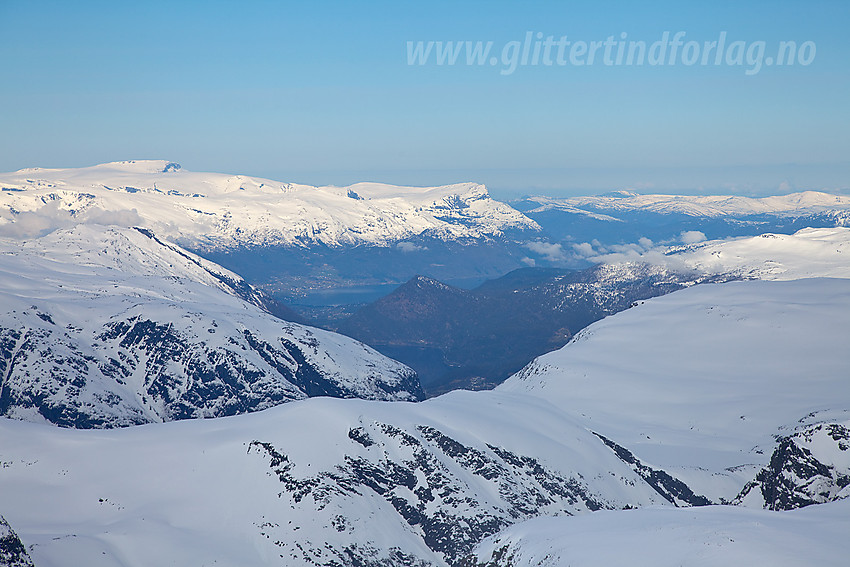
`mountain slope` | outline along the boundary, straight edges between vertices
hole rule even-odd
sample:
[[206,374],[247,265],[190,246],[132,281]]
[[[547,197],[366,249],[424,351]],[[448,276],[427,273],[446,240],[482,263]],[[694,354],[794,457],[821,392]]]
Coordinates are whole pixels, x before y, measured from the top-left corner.
[[471,560],[464,565],[486,567],[558,567],[569,565],[585,567],[607,567],[613,565],[627,565],[653,567],[670,567],[682,565],[697,567],[718,567],[730,565],[770,565],[776,567],[796,567],[803,565],[838,567],[844,565],[850,552],[850,544],[844,535],[850,531],[850,500],[784,514],[733,507],[711,507],[685,510],[653,509],[609,512],[568,518],[541,518],[515,525],[481,545],[476,551],[476,561]]
[[[671,247],[665,254],[665,263],[672,269],[685,269],[704,274],[728,274],[743,279],[788,280],[810,277],[831,277],[850,278],[850,232],[850,228],[836,227],[832,228],[806,228],[789,235],[766,233],[755,237],[703,242],[679,247]],[[647,261],[657,261],[655,255]]]
[[267,300],[236,275],[162,241],[146,230],[79,226],[30,241],[4,241],[0,247],[0,377],[0,414],[21,419],[43,420],[69,427],[110,427],[196,417],[210,417],[254,411],[288,401],[316,395],[386,399],[416,399],[421,393],[413,371],[345,337],[280,320],[263,310]]
[[640,459],[661,467],[685,467],[725,473],[698,474],[686,480],[693,490],[711,497],[732,500],[741,488],[736,481],[723,488],[731,469],[746,463],[766,463],[776,443],[776,436],[791,433],[797,426],[845,419],[850,406],[850,358],[845,347],[848,337],[843,321],[850,312],[850,279],[815,279],[780,282],[742,282],[697,286],[652,300],[588,327],[563,349],[540,357],[497,389],[506,392],[522,392],[545,397],[569,413],[581,415],[589,427],[628,449]]
[[773,510],[788,510],[847,498],[850,493],[850,422],[837,423],[817,423],[796,428],[793,432],[776,438],[777,444],[766,467],[759,471],[754,480],[746,485],[735,499],[736,503],[759,506]]
[[661,497],[594,437],[543,401],[494,394],[459,392],[418,404],[385,403],[319,398],[286,404],[263,412],[214,420],[193,420],[108,431],[72,431],[0,419],[4,461],[10,465],[0,470],[0,504],[40,567],[87,563],[99,557],[120,558],[124,565],[178,564],[271,565],[452,565],[483,538],[518,520],[542,514],[584,513],[590,510],[666,503]]
[[599,266],[580,272],[525,268],[468,291],[452,287],[422,276],[416,277],[379,300],[362,308],[332,328],[368,344],[381,352],[409,365],[416,370],[426,391],[432,395],[458,388],[480,389],[493,387],[520,369],[536,356],[563,346],[573,334],[596,320],[629,307],[636,301],[663,294],[706,279],[700,276],[682,276],[674,272],[649,265],[635,264],[617,267]]
[[[732,499],[773,463],[780,436],[795,436],[817,461],[843,475],[842,436],[822,448],[820,433],[847,427],[850,404],[845,325],[850,306],[850,280],[813,279],[784,282],[752,281],[694,287],[651,300],[588,327],[579,339],[540,360],[492,392],[455,392],[417,404],[327,399],[303,400],[256,413],[213,420],[194,420],[107,431],[74,431],[1,419],[0,507],[41,567],[101,561],[134,565],[166,564],[285,565],[457,566],[484,539],[513,524],[541,515],[585,515],[592,526],[627,524],[648,516],[595,516],[598,510],[659,506],[664,509]],[[696,517],[688,531],[702,544],[722,541],[702,532],[703,521],[730,521],[730,538],[741,532],[753,562],[769,556],[738,519],[778,521],[780,512],[727,514],[721,509]],[[665,531],[685,516],[655,508],[646,522]],[[844,549],[844,531],[823,531],[824,549]],[[830,506],[816,505],[797,517],[832,518]],[[741,502],[761,508],[764,502]]]
[[784,280],[805,277],[850,277],[850,237],[850,228],[803,229],[790,236],[772,234],[670,247],[653,247],[643,252],[616,253],[595,258],[602,263],[582,271],[524,268],[470,290],[462,290],[419,276],[377,301],[362,308],[333,327],[416,369],[427,392],[434,394],[460,387],[474,388],[493,387],[539,355],[563,346],[571,336],[596,320],[631,307],[633,303],[700,283],[750,279]]
[[0,515],[0,566],[5,567],[32,567],[33,565],[28,553],[20,539],[5,519]]
[[82,222],[142,225],[160,235],[190,248],[210,250],[243,247],[274,247],[388,245],[415,237],[430,237],[444,241],[498,237],[509,231],[539,231],[535,223],[510,207],[492,199],[482,185],[468,183],[428,188],[391,186],[375,183],[360,183],[347,187],[313,187],[236,175],[187,172],[174,163],[162,161],[126,161],[75,169],[28,169],[0,175],[0,234],[32,236],[54,228]]

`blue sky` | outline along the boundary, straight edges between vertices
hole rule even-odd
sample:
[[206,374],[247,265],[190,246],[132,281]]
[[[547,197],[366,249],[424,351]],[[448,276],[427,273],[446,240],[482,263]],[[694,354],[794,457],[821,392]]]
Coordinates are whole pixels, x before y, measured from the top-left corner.
[[[496,196],[508,197],[528,193],[573,194],[632,188],[647,192],[768,194],[813,188],[848,192],[850,183],[850,55],[846,31],[850,18],[850,2],[655,2],[508,2],[369,2],[244,2],[32,2],[0,0],[0,171],[32,166],[72,167],[125,159],[169,159],[191,170],[239,173],[313,184],[345,184],[366,180],[419,185],[471,180],[486,183]],[[725,31],[729,41],[765,42],[765,57],[774,54],[780,41],[813,42],[816,52],[809,65],[763,66],[747,76],[748,65],[607,65],[526,65],[506,75],[502,65],[407,65],[407,41],[492,41],[497,56],[509,42],[523,42],[528,31],[576,42],[604,41],[608,36],[653,44],[666,31],[702,45]]]

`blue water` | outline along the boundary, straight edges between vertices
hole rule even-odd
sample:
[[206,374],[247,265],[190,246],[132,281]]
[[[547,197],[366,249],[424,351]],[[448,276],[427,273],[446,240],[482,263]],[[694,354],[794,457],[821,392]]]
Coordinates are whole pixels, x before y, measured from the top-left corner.
[[308,306],[321,306],[344,305],[359,303],[368,303],[376,300],[390,293],[401,284],[383,284],[363,286],[355,286],[316,290],[308,292],[302,297],[298,297],[297,303]]
[[[332,306],[369,303],[387,295],[401,285],[396,283],[341,287],[309,291],[303,296],[298,297],[293,303],[306,306]],[[450,280],[443,283],[465,289],[472,289],[487,280],[484,278],[468,278],[459,280]]]

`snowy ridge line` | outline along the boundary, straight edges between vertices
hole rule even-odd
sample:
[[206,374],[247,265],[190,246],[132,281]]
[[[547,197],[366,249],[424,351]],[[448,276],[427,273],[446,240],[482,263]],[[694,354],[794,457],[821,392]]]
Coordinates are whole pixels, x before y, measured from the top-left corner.
[[[763,233],[757,236],[734,237],[722,240],[708,240],[684,245],[643,247],[639,246],[621,247],[624,251],[594,250],[585,254],[587,259],[598,264],[600,272],[608,274],[613,281],[623,277],[636,267],[687,276],[722,276],[728,279],[790,280],[812,277],[827,277],[850,278],[850,227],[804,228],[792,234]],[[585,243],[580,246],[591,246]]]
[[537,224],[509,206],[492,199],[483,185],[468,182],[438,187],[406,187],[364,182],[346,187],[315,187],[238,175],[188,172],[173,162],[152,160],[108,163],[80,169],[28,169],[0,175],[0,233],[9,236],[33,236],[78,223],[136,225],[152,229],[162,237],[194,248],[217,249],[244,246],[306,246],[318,244],[334,247],[365,244],[384,246],[418,236],[450,241],[501,237],[512,231],[540,231]]
[[[314,398],[231,418],[186,421],[107,431],[75,431],[1,419],[0,508],[41,567],[93,563],[92,558],[128,558],[127,566],[217,562],[250,567],[257,565],[404,567],[475,565],[524,565],[520,549],[526,540],[535,562],[573,552],[590,553],[586,546],[551,547],[564,540],[550,534],[600,534],[625,543],[631,557],[648,536],[654,544],[644,565],[672,553],[674,565],[699,545],[729,555],[732,564],[758,564],[775,556],[763,544],[803,529],[786,549],[799,565],[802,552],[831,565],[847,547],[845,520],[832,529],[826,521],[846,512],[845,478],[850,478],[847,364],[836,329],[844,325],[850,299],[847,279],[813,279],[788,282],[748,282],[697,286],[649,301],[589,327],[585,340],[558,351],[570,364],[537,365],[538,374],[523,376],[522,387],[482,392],[458,391],[417,404]],[[676,506],[727,502],[740,493],[742,509],[714,505],[683,509]],[[790,514],[762,510],[765,506],[785,509],[825,502]],[[598,557],[624,552],[623,546],[607,545]],[[609,355],[615,346],[623,350],[623,368]],[[546,541],[539,544],[526,530],[536,528]],[[584,359],[589,347],[608,354]],[[773,527],[768,532],[752,529],[754,522]]]
[[850,212],[850,197],[814,191],[806,191],[780,196],[773,196],[757,198],[727,195],[705,196],[673,195],[643,195],[625,191],[617,191],[606,195],[562,198],[540,196],[528,197],[527,200],[538,203],[539,207],[528,212],[535,213],[553,209],[587,215],[600,220],[616,221],[621,219],[602,213],[630,212],[637,211],[664,214],[683,214],[691,216],[714,218],[732,216],[772,215],[796,217],[833,212],[842,213],[845,220]]
[[387,400],[417,400],[423,395],[414,371],[347,337],[279,319],[271,314],[263,297],[236,275],[161,240],[146,230],[96,226],[76,226],[30,241],[0,239],[0,416],[80,428],[105,428],[181,419],[225,416],[259,410],[311,396],[357,397]]
[[[850,311],[850,279],[815,278],[787,281],[744,281],[693,286],[649,301],[588,326],[563,348],[539,357],[496,389],[545,397],[569,413],[581,415],[588,428],[627,448],[638,460],[654,468],[683,467],[720,472],[746,463],[764,465],[779,435],[788,433],[783,428],[810,414],[826,419],[825,410],[850,410],[850,357],[846,356],[844,321]],[[742,486],[737,481],[725,487],[721,477],[689,478],[673,474],[708,499],[732,501]]]
[[102,225],[79,225],[71,230],[62,230],[41,238],[24,240],[0,238],[0,255],[27,257],[30,262],[44,264],[49,270],[65,263],[67,273],[74,273],[73,265],[101,268],[118,277],[129,275],[181,278],[219,289],[276,315],[283,315],[284,308],[232,271],[161,239],[148,229],[137,227],[129,229],[108,228]]
[[746,237],[715,241],[709,241],[683,246],[672,247],[664,254],[672,264],[683,262],[687,268],[699,273],[714,274],[724,273],[745,279],[788,280],[812,277],[831,277],[850,278],[850,227],[804,228],[790,235],[767,233],[754,237]]

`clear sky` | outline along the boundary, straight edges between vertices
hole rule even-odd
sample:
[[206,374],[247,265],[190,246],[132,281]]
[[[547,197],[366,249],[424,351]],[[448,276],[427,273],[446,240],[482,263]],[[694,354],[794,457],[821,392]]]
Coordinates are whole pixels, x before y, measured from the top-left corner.
[[[169,159],[191,170],[239,173],[312,184],[346,184],[367,180],[418,185],[472,180],[486,183],[497,197],[528,193],[573,194],[632,188],[645,192],[783,193],[811,189],[849,192],[850,177],[850,3],[842,0],[805,2],[360,2],[53,2],[0,0],[0,172],[27,167],[74,167],[126,159]],[[615,63],[616,45],[606,61],[601,48],[593,62],[568,56],[575,43],[607,40],[644,42],[648,49],[666,33],[684,32],[673,65]],[[409,64],[407,42],[493,41],[490,57],[468,65],[463,52],[455,64],[437,65],[434,52],[424,64]],[[717,40],[726,31],[726,43],[743,42],[741,49],[727,51],[718,66],[711,52],[706,63],[685,64],[685,56],[702,56],[705,42]],[[768,65],[782,41],[793,41],[799,49],[791,65]],[[567,35],[562,61],[556,61],[557,45],[549,45],[549,66],[543,63],[543,44],[550,35],[553,43]],[[520,55],[529,31],[532,42],[524,66]]]

